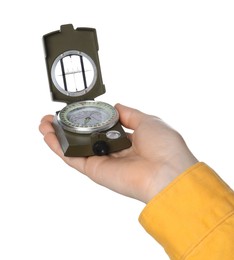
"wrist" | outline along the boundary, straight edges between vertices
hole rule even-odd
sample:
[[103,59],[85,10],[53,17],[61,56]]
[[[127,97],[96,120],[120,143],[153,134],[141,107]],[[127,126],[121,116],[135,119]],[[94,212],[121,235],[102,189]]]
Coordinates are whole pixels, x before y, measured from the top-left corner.
[[155,171],[153,179],[149,186],[149,187],[145,200],[146,204],[147,203],[154,197],[168,186],[168,185],[189,168],[197,163],[199,161],[191,154],[186,158],[180,158],[176,160],[175,159],[163,164]]

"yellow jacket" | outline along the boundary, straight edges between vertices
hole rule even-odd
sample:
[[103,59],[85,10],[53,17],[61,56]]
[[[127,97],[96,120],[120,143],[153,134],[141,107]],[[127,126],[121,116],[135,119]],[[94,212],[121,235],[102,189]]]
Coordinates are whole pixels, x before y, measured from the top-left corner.
[[148,233],[156,239],[163,247],[171,259],[176,260],[180,259],[195,260],[228,260],[234,260],[234,192],[214,171],[205,164],[200,162],[196,164],[183,173],[161,192],[150,201],[143,210],[139,218],[140,222]]

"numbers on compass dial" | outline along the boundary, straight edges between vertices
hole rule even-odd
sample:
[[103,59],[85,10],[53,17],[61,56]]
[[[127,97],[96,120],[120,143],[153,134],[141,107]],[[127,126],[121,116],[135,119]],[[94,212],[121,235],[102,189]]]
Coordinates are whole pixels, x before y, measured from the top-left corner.
[[119,119],[119,115],[116,109],[110,105],[104,102],[97,101],[79,101],[81,102],[76,102],[66,106],[66,107],[59,112],[58,116],[58,120],[62,127],[66,130],[76,133],[84,133],[88,134],[97,131],[103,131],[109,129],[115,125]]
[[82,126],[86,127],[98,125],[102,122],[108,120],[109,116],[109,114],[103,110],[102,110],[99,108],[85,108],[81,109],[78,109],[71,111],[67,114],[67,120],[68,120],[72,123],[77,126]]

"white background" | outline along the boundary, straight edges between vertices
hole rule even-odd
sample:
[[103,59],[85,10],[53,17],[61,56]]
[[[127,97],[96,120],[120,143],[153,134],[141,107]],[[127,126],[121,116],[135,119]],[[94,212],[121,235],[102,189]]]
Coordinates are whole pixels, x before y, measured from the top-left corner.
[[42,116],[62,108],[64,104],[51,102],[41,37],[47,33],[59,29],[61,24],[71,23],[76,27],[93,27],[97,29],[100,50],[99,54],[103,78],[107,92],[97,99],[113,104],[119,102],[158,116],[175,128],[183,135],[188,145],[198,159],[207,163],[233,188],[234,184],[233,162],[234,132],[233,116],[234,56],[234,8],[233,1],[200,0],[196,1],[125,1],[88,0],[44,1],[17,0],[0,2],[1,56],[0,62],[1,76],[1,102],[1,134],[0,149],[1,153],[0,178],[0,259],[48,260],[129,259],[168,259],[163,250],[144,230],[138,222],[138,217],[145,204],[114,193],[93,183],[89,179],[66,165],[49,150],[38,130],[38,126]]

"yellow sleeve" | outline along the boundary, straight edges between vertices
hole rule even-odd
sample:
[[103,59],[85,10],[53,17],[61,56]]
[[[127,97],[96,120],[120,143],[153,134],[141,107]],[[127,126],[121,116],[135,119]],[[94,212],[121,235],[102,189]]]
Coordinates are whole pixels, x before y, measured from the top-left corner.
[[183,173],[161,192],[152,199],[146,206],[141,213],[139,220],[145,230],[161,244],[171,259],[204,260],[234,260],[234,191],[209,167],[205,163],[199,162]]

